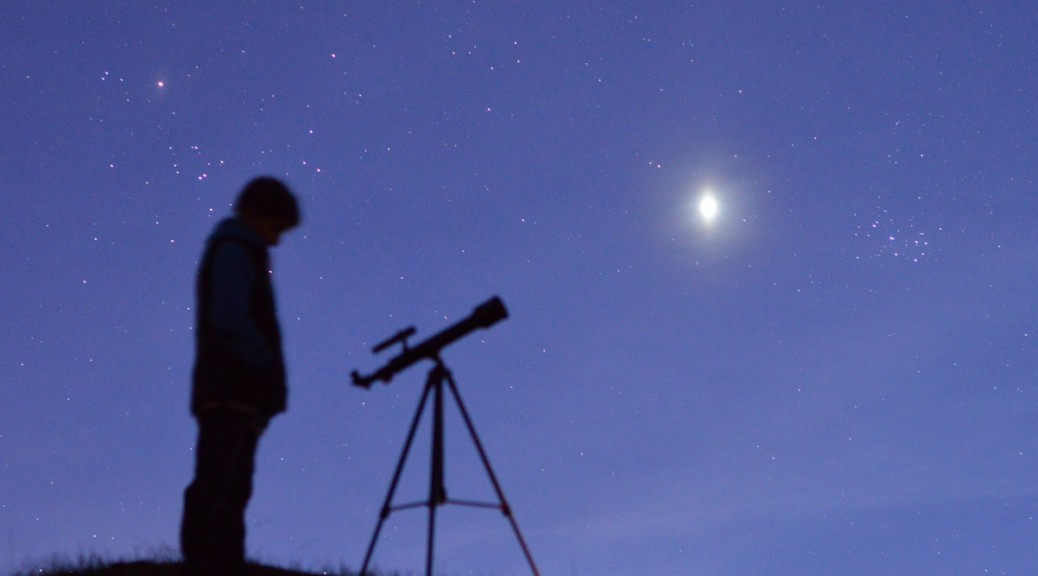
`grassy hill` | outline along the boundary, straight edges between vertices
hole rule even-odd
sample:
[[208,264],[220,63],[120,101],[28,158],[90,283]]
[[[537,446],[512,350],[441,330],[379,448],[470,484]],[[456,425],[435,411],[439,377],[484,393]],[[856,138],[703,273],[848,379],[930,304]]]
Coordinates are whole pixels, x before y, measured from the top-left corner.
[[[95,556],[72,561],[64,560],[53,560],[42,563],[35,563],[11,574],[10,576],[168,576],[183,576],[181,563],[173,560],[151,560],[109,561]],[[251,563],[248,566],[247,576],[356,576],[356,573],[344,570],[323,570],[315,572],[288,569]],[[381,576],[395,576],[388,573]]]

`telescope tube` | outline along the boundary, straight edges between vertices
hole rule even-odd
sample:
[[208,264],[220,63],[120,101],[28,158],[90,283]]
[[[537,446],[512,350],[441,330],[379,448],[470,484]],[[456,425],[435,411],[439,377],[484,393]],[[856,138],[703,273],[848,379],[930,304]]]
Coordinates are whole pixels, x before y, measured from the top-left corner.
[[435,359],[442,349],[473,331],[479,329],[485,329],[508,317],[508,312],[500,298],[495,296],[474,308],[472,314],[415,346],[405,350],[390,360],[381,368],[369,375],[363,376],[356,371],[352,371],[352,383],[356,386],[368,388],[377,380],[388,384],[395,374],[404,370],[422,359]]

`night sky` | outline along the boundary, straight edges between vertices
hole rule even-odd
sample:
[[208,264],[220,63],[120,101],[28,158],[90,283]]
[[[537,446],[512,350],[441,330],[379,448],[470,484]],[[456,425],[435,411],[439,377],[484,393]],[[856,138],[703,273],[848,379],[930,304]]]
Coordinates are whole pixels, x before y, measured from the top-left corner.
[[[593,576],[701,574],[799,576],[1032,574],[1038,562],[1038,330],[1035,313],[1038,254],[1038,5],[1031,2],[953,2],[47,2],[7,0],[0,13],[0,571],[52,556],[148,557],[177,545],[182,491],[191,478],[196,427],[187,410],[193,352],[194,277],[203,242],[248,179],[263,173],[283,178],[301,198],[305,221],[271,253],[291,386],[288,413],[274,420],[260,446],[247,549],[260,562],[359,569],[430,364],[425,362],[368,391],[350,386],[349,371],[371,372],[390,358],[370,347],[406,326],[417,326],[413,344],[459,321],[492,295],[500,295],[511,317],[442,351],[542,574]],[[492,510],[440,508],[436,573],[497,576],[531,573],[505,518]],[[426,512],[413,509],[390,516],[373,558],[382,569],[422,571]],[[493,500],[493,491],[455,412],[448,410],[447,487],[450,497]],[[428,427],[423,423],[397,501],[422,500],[428,489]],[[699,211],[707,194],[717,202],[713,219]]]

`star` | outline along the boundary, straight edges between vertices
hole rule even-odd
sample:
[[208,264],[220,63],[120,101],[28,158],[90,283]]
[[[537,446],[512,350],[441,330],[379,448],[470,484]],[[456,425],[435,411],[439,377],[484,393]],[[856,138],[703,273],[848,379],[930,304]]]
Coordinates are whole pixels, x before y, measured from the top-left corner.
[[704,223],[709,224],[716,220],[720,210],[720,206],[718,200],[711,190],[706,190],[699,198],[697,206],[699,216]]

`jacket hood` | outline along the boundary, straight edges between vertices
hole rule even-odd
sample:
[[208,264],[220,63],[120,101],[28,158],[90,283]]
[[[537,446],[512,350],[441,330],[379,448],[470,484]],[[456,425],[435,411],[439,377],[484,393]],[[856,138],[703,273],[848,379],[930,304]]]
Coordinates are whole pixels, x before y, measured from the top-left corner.
[[208,239],[208,244],[229,239],[233,239],[243,241],[260,248],[267,248],[266,242],[256,233],[239,217],[228,217],[218,224]]

